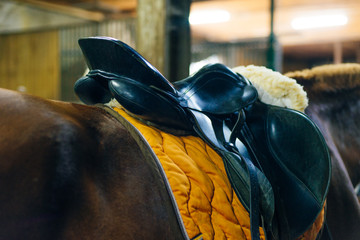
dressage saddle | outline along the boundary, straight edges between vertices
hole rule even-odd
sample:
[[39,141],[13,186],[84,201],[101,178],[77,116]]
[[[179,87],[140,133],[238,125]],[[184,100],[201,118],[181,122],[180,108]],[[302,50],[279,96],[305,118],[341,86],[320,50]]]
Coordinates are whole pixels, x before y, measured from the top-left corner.
[[303,113],[293,110],[274,106],[263,103],[258,99],[257,91],[250,81],[221,64],[207,65],[188,78],[171,83],[136,51],[124,43],[115,39],[106,37],[93,37],[78,40],[90,71],[76,82],[74,88],[76,93],[85,104],[107,103],[113,97],[133,116],[148,123],[170,131],[174,129],[186,134],[193,134],[202,138],[222,156],[227,175],[237,196],[250,214],[252,239],[259,239],[259,224],[264,227],[268,239],[295,239],[305,232],[315,220],[322,209],[328,189],[331,170],[329,153],[324,139],[316,125]]

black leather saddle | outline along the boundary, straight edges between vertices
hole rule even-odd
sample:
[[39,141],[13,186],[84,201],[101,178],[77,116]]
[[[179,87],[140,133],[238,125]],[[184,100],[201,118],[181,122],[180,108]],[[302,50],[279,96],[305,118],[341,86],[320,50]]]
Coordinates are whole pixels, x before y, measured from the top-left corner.
[[81,100],[86,104],[105,103],[114,98],[132,115],[157,126],[175,129],[200,136],[222,156],[228,177],[239,199],[250,214],[252,239],[259,239],[259,225],[263,226],[269,239],[295,239],[305,232],[315,220],[323,207],[329,185],[331,170],[329,153],[324,139],[316,125],[303,113],[293,110],[265,104],[258,100],[257,91],[245,77],[235,73],[222,64],[207,65],[193,75],[172,84],[167,80],[136,51],[124,43],[115,39],[104,37],[95,37],[78,40],[90,70],[88,74],[75,83],[75,91]]

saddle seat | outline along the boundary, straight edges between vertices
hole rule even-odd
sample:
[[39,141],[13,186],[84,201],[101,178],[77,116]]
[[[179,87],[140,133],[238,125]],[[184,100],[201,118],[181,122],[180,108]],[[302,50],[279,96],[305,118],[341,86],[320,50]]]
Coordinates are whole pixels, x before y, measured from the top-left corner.
[[195,134],[201,137],[223,157],[225,169],[234,190],[243,205],[250,213],[252,239],[259,239],[258,225],[263,221],[268,239],[294,239],[302,234],[313,223],[323,207],[329,185],[330,173],[330,158],[324,139],[315,124],[303,113],[262,103],[257,99],[257,91],[246,78],[232,71],[224,65],[216,64],[206,66],[190,77],[172,84],[168,81],[138,53],[127,45],[115,39],[103,37],[79,39],[79,44],[83,52],[90,71],[88,75],[78,80],[75,85],[75,91],[81,100],[88,104],[105,103],[113,97],[132,115],[151,124],[168,129],[176,129],[185,134]]
[[[129,46],[115,39],[105,37],[80,39],[79,44],[83,52],[90,71],[86,76],[79,79],[75,84],[74,88],[76,93],[83,102],[87,104],[107,103],[113,97],[109,89],[118,97],[125,108],[131,113],[139,116],[145,120],[151,120],[161,126],[171,126],[176,129],[192,130],[193,123],[189,123],[189,116],[183,111],[183,107],[214,114],[229,114],[241,109],[257,98],[257,90],[242,76],[237,75],[221,64],[215,64],[204,68],[195,75],[172,84],[156,69],[139,54]],[[235,96],[230,99],[226,96]],[[240,82],[239,77],[243,78]]]

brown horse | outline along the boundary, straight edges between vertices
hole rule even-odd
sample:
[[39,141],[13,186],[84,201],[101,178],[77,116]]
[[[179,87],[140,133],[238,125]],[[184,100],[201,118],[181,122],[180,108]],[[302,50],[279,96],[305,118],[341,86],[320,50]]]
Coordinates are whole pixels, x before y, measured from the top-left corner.
[[305,112],[315,121],[322,131],[330,150],[333,169],[330,187],[327,200],[328,207],[327,216],[327,220],[329,228],[334,239],[360,239],[360,206],[354,190],[355,186],[360,183],[360,81],[360,64],[342,64],[338,65],[327,65],[295,72],[287,73],[286,75],[295,79],[303,86],[309,97],[309,105]]
[[188,239],[168,193],[168,188],[151,156],[115,118],[100,108],[56,101],[51,101],[12,91],[0,89],[0,239],[150,239]]
[[101,108],[44,99],[4,89],[0,89],[0,229],[0,239],[189,239],[171,195],[168,184],[155,159],[140,140],[136,139],[135,135],[111,115]]

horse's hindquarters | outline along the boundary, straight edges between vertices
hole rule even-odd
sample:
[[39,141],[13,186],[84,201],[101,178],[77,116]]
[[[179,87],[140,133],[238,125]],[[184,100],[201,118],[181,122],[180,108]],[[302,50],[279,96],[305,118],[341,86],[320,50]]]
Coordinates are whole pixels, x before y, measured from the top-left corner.
[[147,158],[127,130],[111,116],[99,108],[47,100],[0,89],[0,235],[0,239],[166,239],[184,239],[163,181],[152,161]]

